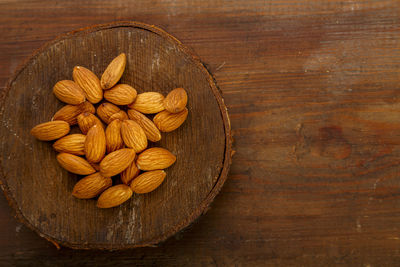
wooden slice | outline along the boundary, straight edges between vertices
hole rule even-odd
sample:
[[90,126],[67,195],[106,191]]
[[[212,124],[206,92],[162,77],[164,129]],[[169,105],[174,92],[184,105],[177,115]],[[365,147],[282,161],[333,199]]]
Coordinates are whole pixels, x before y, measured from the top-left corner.
[[[166,239],[186,227],[205,211],[221,188],[226,179],[231,159],[231,139],[229,118],[224,103],[212,77],[197,58],[175,38],[158,28],[137,22],[123,22],[92,27],[76,31],[61,37],[45,45],[20,67],[10,80],[2,100],[0,135],[2,147],[1,152],[1,173],[2,187],[10,204],[14,208],[19,219],[43,237],[54,243],[74,248],[119,249],[153,245]],[[139,92],[156,91],[165,95],[174,88],[181,87],[187,89],[189,114],[186,122],[174,132],[163,134],[160,142],[154,145],[166,148],[177,156],[177,162],[166,170],[167,176],[163,184],[156,191],[142,195],[133,194],[133,198],[119,207],[108,209],[97,209],[95,200],[78,200],[71,195],[73,187],[80,177],[69,173],[61,168],[56,161],[56,154],[50,143],[36,140],[28,133],[33,126],[50,120],[55,112],[64,105],[52,93],[52,88],[57,81],[72,78],[73,67],[77,65],[87,67],[100,77],[109,62],[123,51],[127,56],[127,66],[121,82],[131,85]]]

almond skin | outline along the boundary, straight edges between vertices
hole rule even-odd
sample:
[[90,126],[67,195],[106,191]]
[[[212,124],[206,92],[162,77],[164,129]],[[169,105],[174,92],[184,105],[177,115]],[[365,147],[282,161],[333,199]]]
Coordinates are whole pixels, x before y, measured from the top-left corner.
[[120,111],[120,108],[110,103],[106,102],[105,102],[101,104],[100,104],[97,109],[97,114],[100,118],[101,120],[107,124],[109,124],[111,116]]
[[111,121],[110,123],[107,127],[105,132],[106,140],[106,147],[107,153],[111,153],[112,152],[120,149],[124,147],[124,145],[121,134],[121,121],[118,119]]
[[136,163],[134,160],[129,166],[129,167],[122,172],[120,176],[121,176],[121,180],[124,184],[129,185],[134,178],[140,173],[140,170],[137,168]]
[[106,150],[106,140],[105,133],[103,127],[100,126],[95,124],[91,127],[86,136],[85,147],[85,154],[88,161],[93,163],[97,163],[101,161],[104,157]]
[[93,125],[97,125],[103,127],[103,125],[101,121],[94,115],[90,113],[81,113],[77,118],[78,124],[80,129],[83,134],[86,134]]
[[183,111],[187,104],[187,99],[188,99],[186,91],[182,88],[176,88],[169,93],[164,100],[163,103],[166,110],[171,113],[178,113],[182,111]]
[[61,166],[69,172],[81,175],[88,175],[96,172],[94,168],[90,165],[88,161],[87,161],[81,157],[72,154],[66,153],[59,153],[57,156],[57,160]]
[[90,102],[86,101],[84,103],[77,105],[66,105],[56,112],[53,117],[52,120],[62,120],[67,122],[71,125],[73,125],[77,124],[77,118],[79,114],[86,112],[91,113],[95,113],[95,108]]
[[101,86],[104,90],[109,89],[115,85],[120,79],[125,69],[126,63],[126,54],[122,53],[111,61],[111,62],[107,67],[102,76],[100,82]]
[[143,113],[148,114],[152,114],[157,113],[165,109],[163,104],[164,96],[161,94],[157,92],[146,92],[144,93],[138,94],[135,101],[131,104],[128,107],[136,110]]
[[121,204],[130,199],[133,193],[130,187],[124,184],[119,184],[121,185],[116,185],[109,188],[102,193],[98,199],[97,203],[97,207],[102,208],[108,208],[115,207]]
[[156,170],[152,171],[146,172],[138,176],[132,181],[130,186],[133,192],[140,194],[147,193],[148,193],[154,190],[161,185],[161,184],[164,180],[166,176],[166,174],[164,170]]
[[171,113],[167,111],[163,111],[157,114],[153,119],[154,123],[160,131],[165,132],[170,132],[176,129],[182,125],[186,119],[188,114],[188,111],[186,107],[184,110],[178,113]]
[[142,128],[135,122],[131,120],[126,120],[122,122],[121,131],[121,135],[125,145],[128,147],[132,148],[137,153],[142,151],[146,148],[148,144],[146,135]]
[[150,148],[144,151],[140,154],[139,155],[136,161],[136,163],[137,167],[141,170],[147,171],[164,169],[169,167],[170,166],[176,161],[176,157],[172,153],[165,149],[157,147],[153,147],[155,148]]
[[53,144],[53,148],[58,152],[63,152],[72,154],[77,155],[85,155],[85,150],[84,152],[86,136],[82,134],[71,134],[66,136],[65,136],[58,140]]
[[148,140],[155,142],[159,141],[161,138],[161,134],[160,132],[153,122],[143,114],[133,109],[129,109],[128,111],[128,115],[130,119],[134,121],[140,125],[144,131],[146,135]]
[[101,175],[99,172],[92,174],[83,178],[76,183],[73,189],[72,194],[74,197],[81,199],[88,199],[93,198],[97,196],[101,193],[108,188],[112,186],[112,182],[111,178],[106,178],[102,176]]
[[73,70],[73,78],[74,80],[80,87],[84,92],[87,100],[92,103],[95,104],[101,101],[103,97],[103,91],[100,85],[100,81],[96,75],[93,72],[86,68],[80,66],[76,66]]
[[68,104],[77,105],[83,103],[85,100],[85,95],[82,89],[74,81],[68,80],[63,80],[56,83],[53,88],[53,92],[58,99],[63,102]]
[[121,110],[118,112],[113,114],[109,119],[109,123],[111,123],[113,120],[118,119],[122,121],[125,120],[129,119],[129,118],[126,112],[122,110]]
[[100,164],[100,172],[103,176],[108,177],[110,177],[118,174],[125,170],[132,162],[135,158],[135,152],[133,149],[123,148],[124,149],[117,150],[113,152],[112,152],[104,157]]
[[137,95],[137,91],[132,87],[126,84],[117,84],[112,88],[104,92],[104,98],[108,101],[116,105],[127,105],[132,103],[135,99]]
[[43,141],[49,141],[57,139],[64,136],[68,134],[70,130],[70,127],[68,123],[64,121],[58,120],[42,123],[38,125],[31,129],[30,133],[36,138]]

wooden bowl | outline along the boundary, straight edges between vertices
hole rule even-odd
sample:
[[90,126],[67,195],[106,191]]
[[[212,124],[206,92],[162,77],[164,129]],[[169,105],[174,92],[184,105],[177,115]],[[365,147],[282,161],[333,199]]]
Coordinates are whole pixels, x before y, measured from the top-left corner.
[[[0,135],[2,147],[1,164],[2,187],[10,204],[15,210],[18,218],[41,236],[56,244],[74,248],[119,249],[153,245],[165,240],[185,227],[206,211],[226,179],[231,159],[231,144],[230,125],[227,111],[213,78],[197,58],[174,37],[156,27],[136,22],[119,22],[75,31],[46,44],[18,69],[8,83],[6,94],[2,96],[1,125]],[[186,122],[174,132],[163,134],[161,142],[153,145],[164,147],[177,155],[177,162],[167,170],[167,176],[164,182],[157,190],[145,195],[133,195],[132,199],[118,207],[109,209],[96,209],[96,200],[78,200],[71,195],[72,187],[81,178],[62,169],[56,161],[56,153],[52,148],[52,143],[38,141],[29,134],[30,129],[36,125],[50,120],[55,112],[64,105],[52,93],[52,87],[59,80],[72,78],[72,68],[77,65],[86,66],[100,76],[109,62],[123,51],[127,56],[127,66],[121,82],[134,86],[139,92],[156,91],[166,95],[172,88],[181,87],[187,89],[189,114]]]

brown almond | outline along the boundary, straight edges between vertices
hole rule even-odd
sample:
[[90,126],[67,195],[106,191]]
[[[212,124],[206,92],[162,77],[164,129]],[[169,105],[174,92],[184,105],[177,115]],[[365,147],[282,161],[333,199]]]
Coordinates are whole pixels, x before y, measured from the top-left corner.
[[157,92],[147,92],[139,94],[138,94],[134,102],[127,107],[134,109],[138,111],[146,114],[150,114],[157,113],[165,109],[163,104],[164,96],[161,94]]
[[130,187],[131,187],[132,191],[139,194],[148,193],[154,190],[161,185],[164,180],[166,176],[166,174],[164,170],[153,170],[155,171],[151,171],[143,173],[135,178],[131,183]]
[[119,184],[121,185],[116,185],[109,188],[102,193],[98,199],[97,203],[97,207],[102,208],[108,208],[115,207],[125,202],[130,199],[133,193],[130,187],[124,184]]
[[72,154],[66,153],[59,153],[57,156],[57,160],[61,166],[69,172],[81,175],[88,175],[96,172],[94,168],[83,158]]
[[167,111],[163,111],[157,114],[153,119],[154,123],[160,131],[165,132],[170,132],[176,129],[182,125],[186,119],[188,114],[188,111],[186,107],[184,110],[178,113],[171,113]]
[[82,199],[88,199],[93,198],[97,196],[101,193],[108,188],[112,186],[112,182],[111,178],[107,178],[102,176],[100,173],[97,172],[95,173],[87,176],[78,181],[75,185],[72,192],[72,195],[77,198]]
[[134,178],[140,173],[140,170],[137,168],[136,163],[134,160],[129,166],[129,167],[122,172],[120,176],[121,176],[121,181],[125,184],[129,185]]
[[30,133],[36,138],[43,141],[49,141],[57,139],[64,136],[68,134],[70,130],[70,127],[68,123],[64,121],[58,120],[42,123],[38,125],[31,129]]
[[106,150],[106,142],[105,133],[103,127],[100,126],[95,124],[91,127],[86,136],[85,147],[85,152],[86,158],[89,162],[96,163],[100,162],[104,157]]
[[128,111],[128,115],[130,119],[134,121],[140,125],[144,131],[146,135],[148,140],[155,142],[159,141],[161,138],[161,134],[160,132],[153,122],[143,114],[133,109],[129,109]]
[[104,98],[108,101],[116,105],[127,105],[132,103],[135,99],[137,95],[137,91],[132,87],[126,84],[118,84],[116,85],[110,89],[105,91],[104,94]]
[[103,125],[101,121],[94,115],[86,112],[81,114],[77,117],[78,124],[80,129],[83,134],[86,134],[93,125],[98,125],[102,127],[103,127]]
[[125,69],[126,63],[126,54],[122,53],[111,61],[111,62],[107,67],[102,76],[100,81],[102,89],[109,89],[115,85],[120,79]]
[[186,91],[182,88],[177,88],[173,90],[165,97],[165,98],[163,102],[166,110],[171,113],[178,113],[182,111],[183,111],[187,104],[187,99],[188,99]]
[[53,117],[52,120],[62,120],[67,122],[71,125],[73,125],[77,124],[77,118],[79,114],[86,112],[91,113],[95,113],[95,108],[90,102],[86,101],[84,103],[77,105],[66,105],[56,112]]
[[73,70],[73,78],[74,80],[80,87],[84,92],[87,100],[92,103],[95,104],[101,101],[103,97],[103,91],[100,84],[100,80],[98,78],[93,72],[88,69],[84,67],[79,66],[75,66]]
[[58,99],[63,102],[68,104],[77,105],[84,102],[85,100],[85,95],[83,91],[74,81],[68,80],[63,80],[56,83],[53,88],[53,92]]
[[71,134],[66,136],[65,136],[56,141],[53,145],[53,148],[58,152],[63,152],[72,154],[77,155],[84,155],[85,153],[84,149],[85,145],[86,136],[82,134]]
[[112,152],[120,149],[124,147],[124,145],[121,134],[121,121],[118,119],[111,121],[110,123],[107,127],[105,132],[106,140],[106,147],[107,153],[111,153]]
[[135,152],[133,149],[123,148],[110,153],[104,157],[102,161],[100,163],[100,171],[102,175],[106,177],[110,177],[118,174],[125,170],[132,162],[135,158]]
[[120,111],[120,108],[110,103],[106,102],[100,104],[97,109],[97,114],[100,118],[101,120],[107,124],[110,122],[110,117],[116,113]]
[[148,144],[146,135],[142,128],[135,122],[131,120],[126,120],[122,122],[121,131],[121,135],[125,145],[128,147],[132,148],[137,153],[142,151],[146,148]]
[[109,123],[111,123],[113,120],[118,119],[122,121],[125,120],[129,119],[129,118],[126,112],[122,110],[121,110],[118,112],[113,114],[109,119]]
[[165,149],[158,147],[154,147],[146,150],[139,154],[137,159],[136,162],[137,167],[141,170],[147,171],[154,170],[158,170],[167,168],[173,164],[176,160],[176,157],[172,153]]

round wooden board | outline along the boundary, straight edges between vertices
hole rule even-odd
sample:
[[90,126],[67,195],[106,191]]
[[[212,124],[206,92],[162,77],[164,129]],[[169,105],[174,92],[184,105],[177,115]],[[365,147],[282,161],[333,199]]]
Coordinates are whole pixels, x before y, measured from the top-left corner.
[[[198,59],[175,38],[156,27],[136,22],[119,22],[75,31],[46,44],[21,66],[10,80],[2,101],[0,138],[2,146],[1,155],[1,171],[2,187],[10,204],[20,219],[43,237],[54,243],[74,248],[119,249],[153,245],[165,240],[191,223],[206,210],[226,180],[231,158],[231,145],[230,124],[226,108],[213,79]],[[72,78],[72,68],[78,64],[87,67],[100,76],[111,59],[123,52],[127,54],[127,66],[121,82],[134,86],[139,92],[155,91],[167,94],[172,88],[181,87],[187,89],[189,115],[186,122],[177,130],[163,135],[161,141],[153,146],[164,147],[177,155],[177,162],[167,170],[167,176],[161,187],[149,194],[133,196],[131,200],[118,207],[110,209],[97,209],[95,200],[78,200],[71,195],[72,188],[80,177],[69,173],[59,166],[51,142],[36,141],[28,132],[33,126],[50,120],[53,114],[64,105],[52,93],[52,87],[59,80]]]

